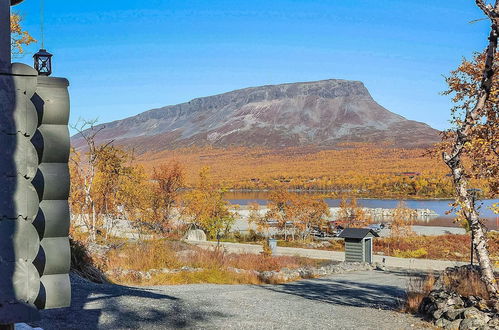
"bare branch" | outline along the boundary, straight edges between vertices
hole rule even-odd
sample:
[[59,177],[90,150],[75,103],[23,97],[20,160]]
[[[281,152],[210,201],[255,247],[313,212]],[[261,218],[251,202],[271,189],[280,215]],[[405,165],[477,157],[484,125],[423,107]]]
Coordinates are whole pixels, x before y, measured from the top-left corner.
[[484,0],[475,0],[475,1],[477,5],[485,14],[487,16],[491,19],[499,17],[496,11],[494,10],[498,8],[498,1],[496,0],[495,8],[494,6],[493,8],[490,4],[486,4]]

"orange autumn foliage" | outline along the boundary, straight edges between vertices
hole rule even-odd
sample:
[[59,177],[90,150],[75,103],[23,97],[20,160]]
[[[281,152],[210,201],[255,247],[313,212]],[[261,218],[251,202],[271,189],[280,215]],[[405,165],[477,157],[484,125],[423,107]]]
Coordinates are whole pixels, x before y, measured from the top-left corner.
[[[186,166],[186,185],[194,188],[197,184],[197,175],[202,167],[211,167],[212,179],[229,189],[244,190],[286,189],[291,190],[314,190],[327,191],[329,196],[338,198],[346,195],[360,197],[399,198],[447,198],[453,195],[451,179],[445,176],[448,172],[438,157],[427,157],[424,149],[401,149],[357,143],[355,144],[344,144],[333,150],[322,150],[310,147],[294,148],[275,150],[260,148],[233,147],[224,149],[207,147],[203,148],[195,147],[142,155],[137,159],[148,171],[152,172],[152,166],[175,159]],[[483,188],[486,196],[488,192],[485,181],[477,179],[476,186]]]

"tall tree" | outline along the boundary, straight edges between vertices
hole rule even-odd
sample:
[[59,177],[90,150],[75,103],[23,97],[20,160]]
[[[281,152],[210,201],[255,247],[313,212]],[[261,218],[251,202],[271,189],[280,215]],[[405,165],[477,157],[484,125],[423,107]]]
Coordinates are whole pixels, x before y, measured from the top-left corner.
[[224,190],[212,181],[209,168],[206,167],[201,169],[199,176],[199,183],[197,188],[190,191],[185,194],[183,200],[185,207],[185,214],[189,219],[190,224],[203,228],[211,238],[217,238],[217,248],[220,243],[220,239],[230,231],[235,221],[235,214],[229,210],[229,202],[223,198]]
[[178,161],[172,161],[153,169],[152,179],[153,183],[153,193],[151,197],[151,209],[155,220],[153,224],[156,230],[164,233],[171,229],[170,225],[173,215],[174,205],[178,200],[180,192],[184,185],[185,179],[185,169]]
[[499,293],[488,251],[486,230],[479,217],[479,213],[475,204],[475,193],[470,186],[470,178],[475,177],[486,177],[490,179],[489,187],[492,193],[497,193],[499,189],[499,122],[498,107],[497,60],[496,56],[499,33],[499,0],[495,0],[495,5],[488,4],[483,0],[475,0],[477,5],[491,22],[491,29],[489,35],[489,44],[484,54],[476,56],[474,62],[465,61],[447,80],[450,88],[447,94],[454,94],[453,100],[458,104],[452,109],[453,128],[443,135],[448,140],[447,149],[443,153],[443,160],[451,170],[457,198],[456,203],[461,209],[461,213],[468,223],[474,237],[473,244],[478,261],[482,279],[491,297],[498,298]]
[[72,152],[70,166],[72,183],[71,187],[70,202],[72,212],[83,224],[89,232],[91,241],[96,241],[98,230],[106,228],[106,236],[117,220],[125,216],[135,215],[132,220],[137,223],[136,218],[141,218],[148,207],[149,196],[147,192],[149,187],[146,183],[146,177],[141,168],[133,164],[133,154],[113,145],[111,141],[104,144],[97,144],[96,139],[101,130],[94,127],[95,121],[79,121],[73,128],[82,136],[85,142],[83,152]]

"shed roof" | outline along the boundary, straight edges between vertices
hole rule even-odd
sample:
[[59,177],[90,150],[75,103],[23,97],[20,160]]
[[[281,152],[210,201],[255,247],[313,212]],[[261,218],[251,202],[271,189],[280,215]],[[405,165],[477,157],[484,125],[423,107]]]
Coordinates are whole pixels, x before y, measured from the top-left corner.
[[379,237],[379,235],[374,231],[370,229],[366,228],[347,228],[342,231],[338,237],[343,238],[347,238],[362,239],[369,236],[374,237]]

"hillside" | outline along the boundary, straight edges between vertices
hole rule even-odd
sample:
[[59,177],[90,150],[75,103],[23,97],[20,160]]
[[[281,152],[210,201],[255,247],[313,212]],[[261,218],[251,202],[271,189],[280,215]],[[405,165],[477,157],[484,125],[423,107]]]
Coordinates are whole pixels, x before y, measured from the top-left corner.
[[[98,136],[101,141],[113,140],[118,144],[134,148],[138,153],[157,152],[170,149],[197,146],[229,147],[234,146],[277,148],[289,147],[316,146],[322,149],[328,149],[342,142],[386,142],[397,147],[411,148],[425,146],[438,141],[438,131],[423,123],[409,120],[399,115],[392,113],[375,102],[363,83],[356,81],[334,80],[266,86],[242,89],[218,95],[194,99],[186,103],[150,110],[136,116],[100,125],[105,127]],[[81,145],[82,140],[75,135],[72,143],[77,147]]]

